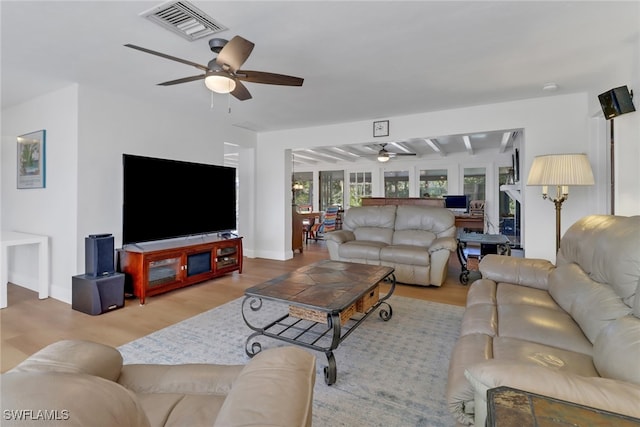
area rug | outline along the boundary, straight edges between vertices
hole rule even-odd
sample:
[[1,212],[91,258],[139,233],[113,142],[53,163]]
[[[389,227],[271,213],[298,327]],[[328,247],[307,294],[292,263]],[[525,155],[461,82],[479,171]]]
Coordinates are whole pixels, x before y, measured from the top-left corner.
[[[337,365],[337,382],[329,387],[324,381],[324,368],[327,364],[326,356],[321,352],[312,351],[317,357],[317,378],[314,390],[313,425],[321,427],[388,426],[454,426],[455,422],[446,405],[445,394],[449,357],[460,329],[463,307],[436,303],[393,295],[388,301],[393,310],[392,318],[385,323],[376,312],[350,334],[334,353]],[[252,332],[244,323],[241,313],[242,297],[226,304],[168,327],[119,347],[125,363],[155,363],[166,364],[191,363],[245,364],[249,359],[245,352],[245,340]],[[271,318],[284,309],[282,304],[266,303],[259,315]],[[258,340],[264,349],[287,344],[270,338],[263,337]]]

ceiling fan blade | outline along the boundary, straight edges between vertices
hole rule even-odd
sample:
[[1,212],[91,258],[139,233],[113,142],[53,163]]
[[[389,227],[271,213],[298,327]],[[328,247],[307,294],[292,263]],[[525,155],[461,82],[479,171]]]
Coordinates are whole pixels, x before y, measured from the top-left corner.
[[251,42],[239,36],[234,36],[221,50],[216,58],[216,62],[225,69],[228,69],[235,73],[247,59],[252,51],[255,45]]
[[206,72],[209,71],[209,68],[203,65],[199,64],[186,60],[162,53],[138,46],[130,44],[125,44],[124,46],[154,55],[178,62],[195,67]]
[[183,83],[199,80],[204,79],[207,75],[208,74],[203,74],[201,75],[187,77],[174,80],[161,83],[157,84],[163,86],[168,86]]
[[241,101],[247,100],[252,98],[252,97],[247,88],[240,81],[236,81],[236,87],[231,93],[234,97]]
[[245,70],[238,70],[236,73],[238,79],[249,82],[275,85],[298,86],[302,86],[304,79],[297,77],[285,75],[266,72]]

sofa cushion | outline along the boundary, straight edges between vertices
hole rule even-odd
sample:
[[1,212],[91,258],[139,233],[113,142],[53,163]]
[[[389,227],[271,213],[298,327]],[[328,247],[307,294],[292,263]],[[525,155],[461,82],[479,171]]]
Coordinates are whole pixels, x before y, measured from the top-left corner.
[[561,348],[590,355],[592,354],[592,344],[584,335],[578,326],[566,312],[559,310],[523,304],[498,305],[498,335],[502,337],[509,337],[521,339]]
[[400,245],[393,244],[388,246],[382,247],[379,254],[380,260],[402,264],[425,266],[430,266],[430,257],[427,250],[418,246]]
[[553,369],[571,372],[578,375],[594,377],[598,375],[591,357],[585,354],[566,350],[556,347],[514,338],[502,337],[495,337],[493,340],[493,355],[495,359],[505,361],[517,361],[535,364]]
[[171,427],[194,426],[212,426],[227,396],[226,395],[196,394],[160,393],[142,394],[138,393],[137,398],[143,408],[152,427]]
[[516,285],[509,283],[499,283],[497,287],[496,298],[498,304],[525,304],[557,310],[562,310],[546,290],[544,290]]
[[344,243],[338,247],[338,253],[341,258],[350,259],[362,259],[379,261],[380,257],[380,249],[388,245],[382,242],[370,241],[355,240]]
[[423,251],[430,247],[437,237],[433,232],[424,230],[397,230],[393,233],[392,240],[392,244],[395,245],[414,246],[423,249]]
[[390,206],[358,206],[349,208],[345,213],[343,223],[343,229],[352,230],[362,227],[372,227],[393,229],[394,227],[396,212],[396,206]]
[[593,281],[577,264],[564,264],[555,269],[549,278],[549,292],[554,299],[564,310],[568,312],[589,339],[593,343],[601,330],[611,321],[631,313],[632,309],[624,303],[611,286]]
[[605,215],[590,215],[579,220],[568,229],[562,238],[560,250],[556,262],[558,266],[569,263],[574,263],[581,267],[593,281],[609,284],[615,292],[627,305],[631,307],[640,282],[640,244],[640,216],[632,216],[628,217]]
[[427,230],[432,232],[438,237],[448,236],[454,237],[456,232],[455,221],[455,216],[451,211],[439,207],[400,205],[397,207],[395,223],[394,227],[396,231],[411,230]]
[[353,231],[355,236],[356,240],[376,242],[382,243],[385,245],[391,244],[393,235],[393,229],[388,228],[368,227],[359,227]]
[[601,376],[631,382],[640,385],[640,319],[632,315],[628,315],[609,323],[601,332],[595,340],[593,354],[594,363]]

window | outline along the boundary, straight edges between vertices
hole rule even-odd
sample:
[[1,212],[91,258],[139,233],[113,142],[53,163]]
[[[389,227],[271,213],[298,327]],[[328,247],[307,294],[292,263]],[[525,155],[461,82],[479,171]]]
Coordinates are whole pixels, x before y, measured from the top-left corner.
[[420,182],[419,184],[420,188],[420,197],[442,197],[448,194],[448,173],[446,169],[435,169],[433,170],[420,170]]
[[301,206],[313,206],[313,172],[294,172],[292,176],[293,205]]
[[409,171],[385,171],[384,175],[385,197],[390,198],[409,198]]
[[349,193],[349,206],[361,206],[361,200],[363,196],[366,197],[372,195],[372,176],[371,172],[350,172]]
[[485,168],[464,168],[464,187],[463,191],[465,195],[469,196],[469,201],[474,200],[486,200],[486,172]]
[[342,207],[343,203],[344,195],[344,173],[343,169],[338,171],[320,171],[319,177],[320,193],[320,205],[319,207],[321,211],[326,211],[327,207],[335,205]]

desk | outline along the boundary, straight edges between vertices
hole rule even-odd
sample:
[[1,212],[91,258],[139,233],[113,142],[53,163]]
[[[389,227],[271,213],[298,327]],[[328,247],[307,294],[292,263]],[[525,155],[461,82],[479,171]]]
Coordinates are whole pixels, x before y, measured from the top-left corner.
[[640,425],[640,419],[589,407],[579,404],[503,386],[487,390],[487,427],[535,426],[562,427],[571,426],[606,426],[627,427]]
[[39,283],[38,288],[39,298],[44,299],[48,297],[49,279],[49,249],[48,236],[30,234],[26,233],[10,231],[2,231],[0,235],[0,308],[5,308],[7,304],[8,263],[9,247],[14,246],[37,244],[39,246],[38,259],[39,263],[38,274]]
[[477,231],[484,233],[484,215],[459,214],[455,214],[455,227],[459,228]]

